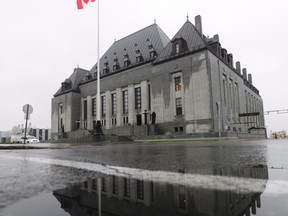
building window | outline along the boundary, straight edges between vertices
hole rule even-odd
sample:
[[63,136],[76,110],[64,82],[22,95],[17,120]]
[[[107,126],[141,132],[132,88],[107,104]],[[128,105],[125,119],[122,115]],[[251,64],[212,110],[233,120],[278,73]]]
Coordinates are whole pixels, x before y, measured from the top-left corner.
[[102,119],[101,121],[101,125],[104,126],[106,125],[106,119]]
[[93,179],[92,182],[92,190],[97,191],[97,179]]
[[113,65],[113,71],[116,71],[120,69],[120,66],[118,65]]
[[113,71],[119,70],[120,68],[119,61],[118,63],[118,58],[116,57],[114,58]]
[[117,125],[117,119],[116,118],[112,118],[112,123],[113,127],[115,125]]
[[87,190],[88,188],[88,181],[85,181],[83,184],[83,188]]
[[187,198],[185,193],[179,193],[179,208],[182,209],[186,209],[187,207]]
[[176,54],[178,54],[180,51],[180,46],[178,42],[175,46],[176,50]]
[[130,197],[131,192],[130,187],[130,179],[125,178],[124,181],[124,193],[125,197]]
[[107,180],[104,176],[104,178],[102,178],[102,192],[107,192],[108,185],[107,184]]
[[125,62],[124,60],[124,67],[127,67],[131,65],[131,64],[130,60],[126,60]]
[[96,98],[92,98],[92,116],[96,116]]
[[84,112],[84,120],[87,120],[87,99],[86,101],[85,99],[83,108],[84,110],[83,109]]
[[103,96],[101,98],[101,106],[102,116],[106,116],[106,98],[107,97]]
[[223,75],[223,93],[224,103],[226,106],[227,100],[226,88],[226,84],[227,80],[226,82],[227,79],[225,75]]
[[157,53],[152,44],[149,44],[148,46],[150,57],[150,58],[154,58],[157,57]]
[[122,92],[123,104],[123,114],[127,114],[128,112],[128,90],[126,90]]
[[140,109],[141,107],[141,87],[137,87],[139,88],[135,88],[135,109]]
[[110,72],[109,63],[107,59],[107,56],[105,56],[104,68],[103,69],[103,74],[106,74]]
[[144,61],[143,56],[137,56],[136,58],[136,62],[139,63],[140,63]]
[[176,115],[182,115],[182,98],[176,98]]
[[155,51],[151,51],[150,54],[150,58],[155,58],[157,55]]
[[124,118],[123,116],[123,124],[129,124],[128,117],[129,116],[125,116]]
[[60,114],[63,114],[63,104],[61,104],[63,103],[59,104],[59,108]]
[[181,53],[188,51],[188,46],[186,40],[185,40],[182,38],[178,38],[174,39],[172,42],[171,40],[172,44],[172,50],[171,54],[174,55],[179,55]]
[[144,181],[142,180],[137,180],[137,199],[143,200],[144,198]]
[[103,72],[103,74],[108,74],[110,72],[109,67],[104,67]]
[[182,86],[181,81],[181,77],[176,77],[175,79],[174,77],[175,87],[175,91],[181,91],[181,84]]
[[115,116],[117,111],[116,100],[116,93],[113,93],[111,96],[111,101],[112,99],[111,103],[112,101],[112,116]]
[[139,49],[137,49],[136,52],[136,62],[139,63],[143,62],[144,60],[142,55]]
[[[130,62],[129,56],[126,52],[124,55],[124,67],[127,67],[131,65],[131,60]],[[126,51],[126,49],[123,50]]]
[[118,194],[118,180],[117,176],[113,176],[113,194]]

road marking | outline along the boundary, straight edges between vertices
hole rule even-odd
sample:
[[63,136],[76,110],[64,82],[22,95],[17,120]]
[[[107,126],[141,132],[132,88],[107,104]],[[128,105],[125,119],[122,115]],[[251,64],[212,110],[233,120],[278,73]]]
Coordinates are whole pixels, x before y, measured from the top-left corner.
[[269,181],[268,190],[266,189],[266,185],[268,180],[262,179],[222,176],[209,175],[186,173],[181,173],[165,171],[156,171],[133,168],[114,166],[99,164],[66,160],[52,159],[22,156],[0,155],[0,158],[33,162],[54,165],[76,168],[101,173],[107,175],[113,175],[137,179],[141,179],[160,183],[173,184],[191,187],[206,189],[227,191],[235,191],[243,193],[259,192],[263,193],[265,188],[266,192],[279,194],[288,193],[288,181]]

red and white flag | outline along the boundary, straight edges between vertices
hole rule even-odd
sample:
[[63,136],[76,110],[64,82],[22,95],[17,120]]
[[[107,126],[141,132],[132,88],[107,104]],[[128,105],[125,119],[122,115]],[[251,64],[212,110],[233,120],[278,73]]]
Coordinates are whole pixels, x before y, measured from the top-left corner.
[[91,2],[95,2],[96,0],[77,0],[77,8],[79,9],[83,9],[84,8],[83,3],[88,4],[89,1]]

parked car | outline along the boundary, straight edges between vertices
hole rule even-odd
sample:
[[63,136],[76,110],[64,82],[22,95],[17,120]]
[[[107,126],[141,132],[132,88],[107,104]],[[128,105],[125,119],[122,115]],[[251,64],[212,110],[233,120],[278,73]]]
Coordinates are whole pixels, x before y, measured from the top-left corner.
[[[31,136],[30,135],[26,136],[26,143],[39,143],[39,138],[38,140],[35,136]],[[21,137],[18,141],[18,143],[24,143],[25,137]]]
[[21,140],[21,137],[25,136],[22,134],[18,134],[16,135],[11,135],[11,142],[14,143],[18,143],[19,141],[20,138]]

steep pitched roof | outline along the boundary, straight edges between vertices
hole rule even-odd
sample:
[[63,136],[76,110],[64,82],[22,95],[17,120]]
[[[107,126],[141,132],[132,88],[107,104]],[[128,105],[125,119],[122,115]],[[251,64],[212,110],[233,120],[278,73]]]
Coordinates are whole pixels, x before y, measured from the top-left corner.
[[[205,40],[203,35],[198,32],[196,28],[191,22],[187,20],[185,23],[163,50],[158,56],[154,62],[155,63],[161,62],[181,55],[197,51],[198,50],[205,48],[208,46]],[[181,39],[181,38],[185,40],[187,44],[188,48],[188,50],[184,53],[176,54],[172,54],[173,45],[173,41],[176,39]]]
[[[79,83],[84,79],[87,74],[90,72],[84,69],[79,68],[75,68],[73,72],[67,80],[66,78],[64,82],[62,82],[62,85],[59,90],[55,93],[54,97],[55,97],[62,94],[72,91],[79,91]],[[68,86],[68,88],[64,88],[63,90],[63,85],[64,85],[67,84]]]
[[[117,57],[120,69],[125,69],[124,64],[125,59],[124,55],[127,54],[131,63],[131,67],[137,65],[136,58],[137,55],[136,50],[138,49],[143,58],[143,62],[147,62],[152,60],[154,60],[150,58],[151,45],[158,55],[168,43],[170,40],[168,37],[157,24],[153,24],[132,34],[119,40],[114,42],[111,47],[107,50],[100,60],[100,70],[101,68],[100,74],[103,75],[104,62],[108,62],[109,67],[110,69],[110,73],[113,73],[113,69],[114,59]],[[90,71],[93,75],[97,64],[95,64]],[[148,48],[150,44],[150,49]]]

